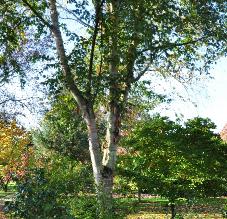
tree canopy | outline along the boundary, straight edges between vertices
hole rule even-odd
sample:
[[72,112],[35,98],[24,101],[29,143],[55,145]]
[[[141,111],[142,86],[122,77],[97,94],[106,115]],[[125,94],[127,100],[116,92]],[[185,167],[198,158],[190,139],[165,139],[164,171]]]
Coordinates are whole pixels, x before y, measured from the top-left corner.
[[178,198],[185,198],[190,199],[196,197],[212,196],[224,195],[226,188],[226,165],[227,145],[221,140],[220,136],[213,132],[215,125],[209,119],[195,118],[186,122],[184,126],[176,123],[164,117],[155,117],[147,121],[140,122],[128,136],[123,141],[123,145],[127,152],[119,158],[119,169],[121,173],[135,182],[142,191],[152,192],[168,198],[173,202]]
[[70,157],[78,161],[87,162],[89,161],[88,143],[87,136],[86,127],[79,112],[78,108],[69,93],[65,93],[58,96],[52,105],[52,109],[48,112],[46,114],[43,120],[40,125],[39,129],[33,132],[34,141],[37,147],[43,147],[57,151],[63,155]]

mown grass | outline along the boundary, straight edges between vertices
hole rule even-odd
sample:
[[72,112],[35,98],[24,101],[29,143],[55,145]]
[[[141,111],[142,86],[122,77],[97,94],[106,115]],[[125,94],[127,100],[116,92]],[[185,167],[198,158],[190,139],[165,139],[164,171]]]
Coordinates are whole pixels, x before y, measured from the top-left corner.
[[[168,200],[164,198],[156,198],[148,198],[142,199],[140,203],[136,198],[120,198],[116,199],[117,207],[118,212],[121,217],[129,219],[151,219],[155,218],[159,219],[167,219],[171,218],[170,209],[168,205]],[[188,203],[185,199],[181,199],[177,201],[176,206],[177,215],[176,219],[200,219],[204,218],[209,219],[219,219],[223,218],[222,213],[223,209],[227,204],[227,198],[207,198],[205,199],[197,199],[190,203]]]
[[[176,219],[223,219],[222,215],[220,214],[211,214],[213,213],[207,214],[189,213],[187,214],[185,214],[176,216]],[[135,214],[127,216],[126,219],[171,219],[171,215],[169,214],[151,214],[147,213],[141,214]]]
[[[168,199],[160,197],[155,197],[143,198],[139,203],[137,198],[121,198],[117,197],[119,198],[115,198],[116,210],[118,215],[116,219],[124,218],[125,219],[171,219],[170,209],[168,205]],[[189,203],[185,199],[181,199],[177,200],[176,205],[176,210],[178,215],[175,219],[220,219],[224,218],[222,215],[223,206],[227,206],[227,198],[222,197],[220,198],[210,198],[198,199],[194,200]],[[15,193],[15,184],[10,184],[7,192],[0,190],[0,204],[3,204],[6,197]]]

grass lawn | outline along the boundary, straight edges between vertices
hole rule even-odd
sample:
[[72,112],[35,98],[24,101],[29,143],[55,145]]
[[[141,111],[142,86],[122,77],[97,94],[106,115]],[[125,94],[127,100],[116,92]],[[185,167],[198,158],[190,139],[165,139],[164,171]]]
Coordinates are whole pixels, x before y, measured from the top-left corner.
[[[163,214],[141,213],[143,214],[139,213],[141,214],[136,214],[130,215],[125,218],[130,219],[171,219],[171,215],[169,214]],[[176,217],[176,219],[194,219],[223,219],[222,215],[220,214],[203,214],[192,213],[188,214],[184,214],[183,217]]]
[[[139,203],[137,198],[121,198],[117,197],[115,199],[117,211],[119,216],[115,219],[121,218],[128,219],[171,219],[171,213],[170,209],[168,205],[168,200],[164,198],[158,197],[153,197],[143,198]],[[182,199],[178,200],[176,206],[176,211],[178,215],[177,219],[223,219],[222,212],[223,207],[227,205],[227,197],[222,197],[220,198],[215,198],[197,199],[189,204],[186,200]],[[0,205],[4,205],[4,199],[11,195],[15,192],[15,184],[9,185],[9,191],[7,192],[0,190]],[[1,213],[0,218],[1,219]]]
[[[140,203],[134,198],[117,198],[116,201],[118,205],[118,210],[120,215],[124,215],[124,218],[131,219],[171,219],[171,214],[170,209],[168,206],[168,200],[163,198],[149,198],[143,199]],[[184,200],[179,200],[176,206],[176,209],[178,216],[176,219],[204,219],[202,218],[211,219],[219,219],[223,218],[222,214],[222,210],[225,205],[227,205],[227,198],[208,198],[204,199],[198,199],[193,202],[189,204]]]
[[9,191],[5,192],[1,190],[0,191],[0,200],[5,198],[6,196],[11,195],[15,193],[14,191]]

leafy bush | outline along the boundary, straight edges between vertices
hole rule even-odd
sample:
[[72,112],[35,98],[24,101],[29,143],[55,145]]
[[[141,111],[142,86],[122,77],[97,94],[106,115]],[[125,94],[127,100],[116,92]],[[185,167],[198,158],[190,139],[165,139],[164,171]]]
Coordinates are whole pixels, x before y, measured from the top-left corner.
[[223,218],[227,218],[227,205],[223,207],[225,208],[222,209],[222,214]]
[[93,219],[98,218],[97,213],[97,203],[96,198],[95,196],[87,195],[82,195],[80,196],[70,200],[70,206],[72,214],[78,219]]
[[81,116],[77,112],[77,106],[71,95],[66,92],[61,94],[54,102],[50,111],[46,113],[40,128],[33,132],[33,139],[36,146],[39,146],[59,152],[61,155],[66,156],[79,161],[85,162],[90,160],[88,146],[89,148],[87,137],[86,126]]
[[114,188],[113,192],[126,197],[132,194],[133,194],[137,193],[138,189],[136,186],[136,184],[131,181],[127,178],[123,176],[117,176],[119,175],[115,176],[114,183]]
[[69,213],[66,206],[62,205],[62,203],[58,201],[57,196],[58,198],[58,191],[48,185],[48,180],[45,176],[45,169],[35,169],[22,180],[24,181],[18,181],[17,186],[17,191],[15,201],[9,203],[6,207],[6,212],[12,212],[11,215],[29,219],[36,218],[72,218]]
[[91,194],[94,192],[93,180],[90,172],[90,168],[86,165],[55,154],[50,162],[42,168],[31,169],[27,175],[23,179],[17,181],[17,191],[15,199],[13,202],[7,204],[5,209],[11,217],[18,217],[28,219],[41,219],[58,218],[62,219],[79,218],[90,218],[83,215],[90,215],[95,214],[94,204],[88,204],[90,203],[94,203],[92,196],[90,199]]

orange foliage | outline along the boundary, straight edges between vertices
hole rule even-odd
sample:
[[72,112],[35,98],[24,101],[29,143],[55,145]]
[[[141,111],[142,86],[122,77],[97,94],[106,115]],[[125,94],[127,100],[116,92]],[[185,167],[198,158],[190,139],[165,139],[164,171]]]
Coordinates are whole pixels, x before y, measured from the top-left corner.
[[16,176],[20,178],[24,176],[26,172],[26,168],[28,167],[30,161],[29,161],[33,150],[32,148],[28,148],[29,143],[30,145],[29,137],[28,133],[17,125],[15,121],[9,122],[0,121],[0,164],[2,168],[0,175],[4,180],[5,182],[9,182],[12,178],[12,176]]
[[223,141],[227,141],[227,124],[225,124],[225,125],[220,133],[220,135]]

